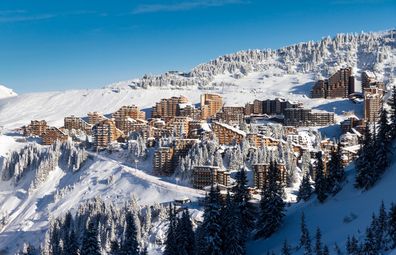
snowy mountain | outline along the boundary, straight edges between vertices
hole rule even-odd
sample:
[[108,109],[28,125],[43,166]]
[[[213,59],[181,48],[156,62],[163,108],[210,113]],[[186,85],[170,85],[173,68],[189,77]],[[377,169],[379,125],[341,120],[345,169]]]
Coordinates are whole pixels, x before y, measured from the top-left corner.
[[[243,105],[256,99],[282,97],[302,102],[305,106],[321,110],[335,111],[337,121],[343,120],[345,112],[352,111],[358,116],[362,116],[362,106],[345,99],[312,99],[307,96],[314,82],[320,76],[327,77],[340,67],[352,66],[357,78],[357,90],[359,90],[359,75],[362,70],[372,70],[389,86],[396,83],[396,31],[392,30],[386,32],[337,35],[333,38],[327,37],[318,42],[301,43],[276,50],[253,50],[243,51],[221,57],[196,67],[188,73],[170,72],[156,76],[145,76],[140,79],[118,82],[100,89],[32,93],[18,95],[0,85],[0,125],[5,127],[5,134],[0,136],[0,167],[4,166],[12,158],[22,161],[13,168],[14,172],[1,172],[0,191],[0,249],[11,254],[21,247],[24,242],[40,243],[52,219],[65,214],[69,210],[76,210],[81,203],[97,197],[121,205],[134,196],[142,206],[171,201],[184,195],[194,200],[203,196],[204,192],[178,185],[170,178],[159,178],[151,174],[151,159],[135,164],[128,161],[128,156],[117,152],[112,154],[88,152],[80,167],[73,171],[61,159],[64,152],[56,151],[53,159],[46,152],[44,146],[34,145],[35,138],[26,139],[11,131],[36,119],[46,119],[50,125],[62,126],[64,117],[70,115],[85,116],[90,111],[100,111],[108,115],[124,105],[135,104],[148,113],[151,107],[162,98],[185,95],[194,103],[198,103],[200,94],[207,91],[219,93],[223,96],[226,105]],[[308,225],[312,233],[317,226],[321,227],[324,240],[329,244],[336,242],[342,247],[347,234],[356,234],[357,230],[363,231],[369,222],[372,213],[376,211],[382,199],[389,204],[396,191],[393,184],[396,177],[393,171],[396,167],[394,163],[380,183],[370,191],[365,192],[357,191],[353,186],[354,166],[349,167],[347,185],[341,192],[321,206],[314,198],[307,203],[294,204],[289,208],[282,229],[270,239],[251,242],[248,246],[249,254],[265,254],[269,249],[278,252],[285,238],[291,241],[298,240],[301,211],[306,214]],[[28,146],[35,147],[26,150],[27,158],[15,154]],[[161,235],[163,225],[159,223],[152,228]],[[36,170],[29,168],[31,160],[39,165]],[[149,251],[155,253],[158,247],[154,245]],[[37,160],[39,154],[46,160]],[[156,234],[152,232],[155,244]]]
[[17,96],[17,95],[13,90],[6,87],[2,85],[0,85],[0,99],[10,97]]

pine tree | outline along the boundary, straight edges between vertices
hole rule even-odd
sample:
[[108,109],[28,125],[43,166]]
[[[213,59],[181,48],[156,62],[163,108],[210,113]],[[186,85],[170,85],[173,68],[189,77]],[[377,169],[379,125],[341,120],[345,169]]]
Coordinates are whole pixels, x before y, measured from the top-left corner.
[[291,248],[286,239],[285,239],[283,244],[281,252],[282,252],[282,255],[291,255]]
[[121,251],[119,244],[117,240],[113,240],[112,242],[111,240],[111,244],[110,249],[111,249],[110,254],[113,255],[121,255],[122,252]]
[[69,236],[69,243],[67,247],[68,255],[78,255],[79,253],[79,248],[78,241],[76,237],[74,229],[72,229]]
[[388,104],[390,107],[390,127],[391,125],[390,131],[390,135],[392,140],[394,140],[396,137],[396,86],[393,86],[391,96],[388,102]]
[[378,249],[375,238],[374,234],[371,228],[367,228],[366,230],[366,234],[365,241],[363,246],[363,250],[364,254],[378,254]]
[[255,207],[248,201],[251,199],[248,188],[248,181],[245,169],[246,168],[242,167],[236,176],[236,185],[233,190],[234,194],[234,202],[239,210],[240,217],[242,230],[242,235],[243,234],[247,237],[248,233],[254,228],[255,224],[255,217],[256,213]]
[[389,212],[388,219],[388,226],[389,226],[388,230],[388,234],[391,241],[391,248],[394,249],[396,248],[396,205],[394,204],[392,204]]
[[92,219],[91,219],[84,233],[80,255],[100,255],[100,249],[99,245],[98,238],[97,230],[94,223]]
[[373,224],[373,231],[375,235],[377,246],[378,248],[383,250],[387,250],[390,243],[388,232],[388,215],[385,208],[384,202],[382,201],[379,211],[378,216]]
[[327,245],[324,245],[322,255],[329,255],[330,253],[329,254],[329,249]]
[[306,174],[304,174],[303,178],[299,187],[297,198],[297,201],[304,200],[304,201],[308,201],[310,198],[312,194],[312,187],[310,182],[310,178],[307,172]]
[[338,144],[337,149],[332,150],[330,154],[330,160],[328,166],[329,177],[328,180],[328,191],[334,194],[341,190],[341,183],[345,180],[345,176],[344,167],[342,164],[342,159],[341,148],[340,144]]
[[351,236],[353,237],[351,238],[348,236],[346,247],[347,254],[350,255],[358,255],[360,252],[359,244],[357,238],[356,240],[355,236]]
[[222,243],[221,238],[221,232],[220,197],[220,193],[218,189],[212,186],[210,191],[206,199],[205,207],[204,212],[204,219],[202,224],[197,234],[197,243],[196,241],[197,249],[197,255],[221,255],[221,247]]
[[375,179],[373,185],[381,175],[381,174],[385,172],[386,168],[388,168],[389,164],[389,156],[391,149],[391,137],[390,135],[391,131],[391,127],[388,122],[386,109],[383,109],[381,112],[378,131],[374,144],[375,160],[374,164],[376,172]]
[[327,180],[324,174],[324,165],[321,151],[320,150],[317,154],[316,152],[317,164],[315,178],[315,192],[319,201],[319,202],[323,203],[327,197],[327,191],[328,187],[327,184]]
[[148,255],[148,252],[147,247],[143,247],[145,248],[141,251],[140,255]]
[[374,163],[374,154],[375,156],[374,148],[374,144],[372,135],[371,135],[369,126],[367,123],[365,130],[364,139],[363,144],[359,151],[358,156],[359,156],[356,162],[356,172],[355,187],[363,189],[369,189],[375,181],[373,176],[376,171]]
[[260,204],[260,213],[258,221],[258,226],[256,234],[256,238],[267,238],[277,231],[281,225],[284,215],[284,210],[285,204],[282,198],[283,194],[283,187],[280,180],[279,176],[280,174],[277,168],[277,164],[271,161],[268,172],[267,181],[263,188]]
[[234,202],[231,198],[230,194],[228,192],[225,205],[222,209],[221,218],[222,226],[221,230],[222,244],[222,253],[232,255],[241,255],[246,254],[245,249],[245,239],[242,232],[241,226],[241,222],[238,209]]
[[304,253],[305,255],[309,255],[312,254],[311,245],[310,235],[305,222],[305,214],[303,213],[301,217],[301,221],[300,230],[301,230],[299,246],[302,247],[304,247]]
[[178,253],[176,254],[185,255],[192,255],[194,252],[195,246],[194,248],[195,242],[194,244],[195,240],[193,228],[188,209],[185,209],[182,214],[182,217],[178,219],[178,222],[175,231],[175,238],[176,246]]
[[123,242],[121,246],[121,251],[123,255],[138,255],[139,253],[139,245],[137,239],[138,238],[137,234],[137,230],[134,218],[131,212],[127,212],[126,216],[126,220],[125,225],[126,223],[125,230],[125,234]]
[[321,236],[322,238],[321,232],[319,228],[319,226],[316,231],[315,238],[316,239],[315,246],[315,251],[316,255],[322,255],[323,251],[322,250],[322,245]]

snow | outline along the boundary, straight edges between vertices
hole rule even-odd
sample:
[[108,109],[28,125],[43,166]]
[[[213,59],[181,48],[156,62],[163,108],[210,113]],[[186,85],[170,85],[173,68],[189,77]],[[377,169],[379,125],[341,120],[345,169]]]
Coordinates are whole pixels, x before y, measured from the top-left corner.
[[0,99],[16,96],[17,95],[12,89],[8,88],[3,85],[0,85]]
[[[280,250],[285,239],[287,239],[290,245],[297,246],[300,234],[300,225],[302,212],[304,213],[307,225],[312,237],[317,226],[321,229],[324,243],[328,244],[331,250],[336,242],[341,249],[345,249],[345,243],[347,236],[353,234],[362,240],[364,237],[365,229],[370,222],[372,214],[377,212],[382,200],[388,208],[391,203],[395,202],[394,197],[396,193],[396,187],[394,184],[396,177],[396,158],[394,155],[393,163],[382,178],[378,184],[368,191],[362,191],[354,188],[354,182],[355,170],[352,164],[347,170],[347,182],[343,188],[337,195],[326,200],[324,204],[320,204],[315,197],[307,202],[302,202],[295,204],[288,208],[282,228],[269,239],[250,242],[248,246],[248,254],[255,255],[260,255],[272,250],[277,254]],[[296,254],[302,254],[302,249]]]
[[[27,142],[18,142],[18,135],[9,131],[27,124],[34,119],[46,119],[50,125],[63,126],[63,117],[72,115],[84,117],[89,112],[98,111],[108,115],[125,105],[135,104],[148,114],[154,104],[163,98],[184,95],[194,104],[199,102],[201,94],[207,92],[221,94],[225,105],[243,106],[254,100],[281,98],[302,103],[307,108],[335,113],[336,123],[348,118],[351,112],[359,118],[363,115],[363,105],[346,99],[309,99],[310,90],[319,76],[326,77],[342,66],[352,66],[356,77],[356,92],[360,89],[360,72],[370,69],[389,86],[395,83],[396,52],[393,32],[388,32],[338,36],[334,39],[325,38],[319,43],[310,42],[290,46],[274,51],[243,51],[218,58],[208,63],[197,66],[188,75],[177,72],[169,72],[159,76],[146,76],[140,79],[118,82],[100,89],[78,90],[32,93],[18,95],[0,84],[0,126],[5,128],[5,135],[0,135],[0,163],[13,151],[21,149]],[[168,202],[181,197],[186,197],[195,200],[205,194],[201,191],[178,185],[168,178],[161,178],[150,175],[147,167],[141,164],[137,169],[121,162],[118,158],[103,153],[98,155],[90,152],[90,158],[83,168],[76,173],[66,172],[59,168],[53,169],[45,182],[29,193],[23,186],[23,181],[15,187],[11,182],[0,181],[0,218],[7,215],[9,220],[0,231],[0,248],[15,252],[26,241],[36,244],[42,239],[50,217],[56,217],[76,208],[82,202],[97,197],[120,204],[134,196],[142,206],[158,202]],[[321,228],[324,241],[331,246],[335,241],[342,248],[347,234],[356,234],[358,229],[364,230],[373,212],[377,210],[382,199],[387,204],[391,203],[396,190],[394,183],[396,171],[394,163],[379,184],[369,191],[361,192],[354,189],[353,184],[354,169],[352,165],[348,170],[348,182],[342,191],[322,205],[312,198],[308,203],[293,204],[288,208],[282,229],[269,239],[250,242],[248,246],[249,254],[265,254],[267,249],[278,251],[285,238],[293,242],[298,239],[301,213],[305,213],[308,226],[312,234],[317,225]],[[339,134],[339,125],[319,129],[330,138]],[[288,201],[294,201],[298,183],[286,191]],[[299,133],[307,140],[307,147],[313,147],[311,138],[306,130],[299,129]],[[194,218],[202,217],[202,213],[195,209]],[[164,229],[158,225],[158,232]],[[210,127],[205,123],[205,131]]]

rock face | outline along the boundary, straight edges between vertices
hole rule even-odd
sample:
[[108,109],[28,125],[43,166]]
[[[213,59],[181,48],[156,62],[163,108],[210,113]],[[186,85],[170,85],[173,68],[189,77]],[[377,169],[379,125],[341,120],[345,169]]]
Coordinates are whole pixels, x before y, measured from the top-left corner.
[[17,96],[17,95],[13,90],[6,87],[2,85],[0,85],[0,99],[10,97]]

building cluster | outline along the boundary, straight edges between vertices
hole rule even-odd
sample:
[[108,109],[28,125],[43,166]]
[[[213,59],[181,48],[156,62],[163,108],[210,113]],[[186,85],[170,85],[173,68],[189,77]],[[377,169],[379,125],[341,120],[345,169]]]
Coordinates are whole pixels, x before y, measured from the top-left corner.
[[[34,120],[28,125],[23,127],[24,136],[40,136],[44,145],[49,145],[58,140],[63,141],[70,137],[75,138],[75,133],[84,133],[97,151],[108,148],[115,143],[122,143],[138,134],[147,142],[146,146],[155,148],[153,153],[152,162],[153,173],[160,176],[170,176],[174,174],[180,160],[185,157],[193,146],[206,139],[216,139],[222,147],[239,144],[243,141],[247,141],[255,148],[272,148],[276,150],[283,146],[289,146],[294,156],[293,161],[295,165],[300,164],[303,153],[314,153],[308,150],[308,140],[299,134],[297,128],[303,127],[326,126],[335,122],[334,112],[318,111],[305,108],[301,103],[289,101],[282,98],[255,100],[242,106],[225,106],[221,95],[210,93],[206,93],[201,95],[199,104],[193,104],[186,96],[177,96],[162,99],[151,108],[151,117],[135,105],[127,105],[120,107],[117,111],[105,116],[99,112],[90,112],[83,118],[72,115],[64,118],[64,124],[62,128],[50,127],[45,120]],[[360,120],[356,116],[352,115],[341,123],[341,128],[343,132],[340,145],[343,152],[343,163],[347,164],[356,157],[362,131],[367,123],[377,121],[382,107],[385,90],[384,84],[378,81],[374,74],[370,72],[363,72],[361,78],[364,103],[364,119]],[[312,90],[312,98],[346,98],[354,93],[355,83],[351,68],[344,68],[339,70],[328,79],[317,81]],[[192,168],[192,183],[195,188],[202,188],[214,184],[218,184],[227,187],[232,184],[229,172],[218,166],[197,165]],[[252,165],[254,186],[259,189],[266,183],[269,164],[263,164]],[[324,160],[338,145],[328,140],[323,140],[320,144],[321,150],[325,152]],[[270,135],[267,122],[277,122],[282,128],[282,136],[276,135]],[[280,173],[280,182],[285,183],[286,179],[287,167],[285,163],[279,162],[277,166]]]
[[352,74],[352,70],[351,66],[346,68],[342,68],[332,75],[328,79],[322,80],[317,81],[312,90],[311,93],[312,98],[348,98],[349,95],[355,92],[355,78]]

